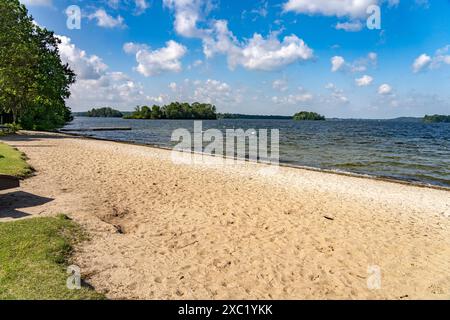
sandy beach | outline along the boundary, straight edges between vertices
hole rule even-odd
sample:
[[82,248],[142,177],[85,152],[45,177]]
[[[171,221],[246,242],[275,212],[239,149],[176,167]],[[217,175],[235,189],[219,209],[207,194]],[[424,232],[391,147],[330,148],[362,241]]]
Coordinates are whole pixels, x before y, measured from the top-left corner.
[[[0,221],[37,216],[65,213],[85,227],[91,239],[78,248],[74,263],[80,266],[83,276],[99,291],[114,299],[388,299],[450,299],[450,192],[375,180],[290,168],[280,168],[276,174],[264,174],[264,165],[248,163],[225,167],[205,164],[184,165],[172,163],[170,151],[155,148],[42,133],[24,133],[0,139],[24,152],[37,174],[23,182],[20,189],[0,192]],[[367,282],[375,265],[381,269],[381,289],[369,289]]]

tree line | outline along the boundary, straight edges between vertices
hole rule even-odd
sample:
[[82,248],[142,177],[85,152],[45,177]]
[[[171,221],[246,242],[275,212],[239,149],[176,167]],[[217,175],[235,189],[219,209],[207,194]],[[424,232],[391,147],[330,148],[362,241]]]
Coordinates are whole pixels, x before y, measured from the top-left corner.
[[36,24],[28,13],[26,7],[17,0],[0,0],[0,115],[9,115],[14,123],[19,125],[26,129],[47,130],[63,126],[67,122],[71,120],[71,111],[66,105],[65,100],[70,97],[69,86],[75,82],[76,76],[67,64],[62,63],[58,48],[61,41],[54,33]]
[[190,119],[201,120],[213,120],[217,119],[217,113],[215,105],[195,102],[191,104],[187,103],[174,102],[161,107],[157,105],[153,105],[152,107],[144,106],[137,106],[134,111],[130,115],[123,117],[126,119],[175,119],[186,120]]

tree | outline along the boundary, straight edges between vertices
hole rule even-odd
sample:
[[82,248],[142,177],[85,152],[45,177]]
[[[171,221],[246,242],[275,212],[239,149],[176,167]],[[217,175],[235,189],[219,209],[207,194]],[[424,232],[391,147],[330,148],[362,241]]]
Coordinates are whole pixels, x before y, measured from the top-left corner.
[[4,111],[12,113],[14,123],[19,122],[25,129],[51,129],[61,126],[71,118],[70,109],[66,107],[65,100],[70,97],[70,85],[75,82],[75,75],[68,65],[62,63],[59,53],[58,46],[61,41],[50,31],[35,24],[24,5],[20,4],[18,0],[0,0],[0,60],[0,101]]
[[31,17],[28,16],[25,6],[19,4],[18,0],[9,1],[7,0],[0,0],[0,40],[0,100],[2,103],[4,111],[12,113],[15,123],[30,97],[33,87],[33,67],[37,61],[37,49],[33,44],[32,38],[33,32],[33,23]]
[[160,106],[154,105],[152,107],[152,119],[161,119],[163,118],[163,114],[161,110]]

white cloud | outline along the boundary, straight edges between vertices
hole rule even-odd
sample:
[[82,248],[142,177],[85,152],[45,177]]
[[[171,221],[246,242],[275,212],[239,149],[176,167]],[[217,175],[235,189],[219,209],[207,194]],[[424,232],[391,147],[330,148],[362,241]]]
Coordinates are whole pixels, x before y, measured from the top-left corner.
[[148,50],[149,48],[148,46],[144,44],[141,44],[130,42],[124,44],[123,49],[126,52],[124,53],[132,54],[136,54],[138,51],[143,50]]
[[120,15],[115,18],[110,15],[103,9],[98,9],[93,13],[88,16],[89,20],[96,19],[97,21],[97,25],[101,27],[110,28],[123,28],[125,27],[124,20]]
[[228,100],[233,100],[232,89],[230,85],[224,82],[216,80],[209,79],[203,82],[199,81],[194,82],[195,89],[194,90],[193,100],[198,101],[203,101],[207,103],[211,103],[215,104],[219,101]]
[[434,56],[432,57],[426,54],[423,54],[416,58],[412,66],[414,73],[417,73],[427,68],[432,69],[437,69],[444,65],[450,65],[450,45],[449,45],[436,51]]
[[52,6],[52,0],[20,0],[21,3],[27,6]]
[[65,36],[58,36],[61,41],[59,47],[61,58],[64,63],[68,63],[77,75],[77,79],[86,80],[97,80],[103,76],[108,68],[106,64],[103,63],[102,59],[95,55],[89,55],[83,50],[78,49],[71,41],[71,39]]
[[281,92],[284,92],[288,90],[289,88],[289,86],[286,80],[280,79],[276,79],[278,80],[273,81],[272,85],[273,89],[277,90]]
[[173,91],[175,92],[177,89],[177,83],[173,82],[172,81],[169,85],[169,88]]
[[356,85],[360,87],[363,87],[371,85],[373,81],[373,77],[366,75],[363,76],[363,77],[356,79],[355,80]]
[[187,66],[188,71],[189,70],[193,70],[191,69],[197,68],[203,65],[203,61],[199,59],[197,60],[196,60]]
[[147,77],[157,75],[167,71],[170,72],[180,72],[182,69],[182,64],[180,60],[187,52],[187,48],[184,46],[172,40],[166,42],[166,47],[165,47],[152,51],[148,46],[140,44],[128,43],[124,44],[124,51],[128,53],[136,53],[136,60],[138,64],[135,70]]
[[135,4],[137,12],[138,14],[145,12],[150,6],[150,4],[146,1],[148,0],[135,0]]
[[349,32],[357,32],[362,30],[363,28],[363,23],[362,25],[361,21],[352,21],[350,22],[338,22],[335,27],[335,29],[339,30],[343,30]]
[[413,64],[413,70],[415,73],[419,72],[425,68],[425,67],[429,66],[432,60],[432,58],[426,54],[423,54],[416,58]]
[[[242,42],[240,42],[228,28],[228,22],[224,20],[214,21],[210,23],[211,28],[199,28],[198,24],[206,19],[206,17],[213,7],[211,0],[163,0],[164,6],[172,10],[175,14],[175,19],[174,26],[177,33],[185,37],[202,39],[203,43],[203,50],[206,57],[210,58],[217,54],[223,54],[227,56],[230,69],[234,69],[238,66],[242,66],[249,70],[262,70],[266,71],[275,70],[298,61],[308,60],[312,58],[313,52],[304,42],[303,40],[294,35],[284,37],[281,41],[277,38],[277,33],[272,33],[266,38],[256,32],[252,38]],[[263,4],[263,7],[268,6],[268,4]]]
[[173,82],[168,85],[169,92],[160,94],[155,97],[150,97],[151,100],[160,103],[156,100],[160,100],[166,102],[176,100],[180,101],[210,103],[221,107],[238,106],[242,101],[243,97],[241,89],[235,90],[228,83],[218,80],[213,79],[201,80],[192,80],[186,79],[182,82],[177,83]]
[[373,52],[370,52],[368,55],[369,60],[374,63],[376,64],[377,62],[378,57],[377,53]]
[[378,92],[381,95],[389,95],[391,94],[393,89],[392,88],[389,84],[383,84],[379,87]]
[[138,103],[142,102],[145,98],[142,85],[135,82],[122,72],[110,72],[108,67],[97,55],[89,55],[85,51],[78,48],[72,43],[71,39],[65,36],[58,36],[61,40],[59,47],[61,58],[64,63],[68,63],[77,75],[77,82],[71,86],[71,91],[72,95],[68,101],[68,105],[76,111],[86,110],[93,107],[104,106],[111,106],[119,108],[127,108]]
[[345,63],[345,59],[341,56],[335,56],[331,58],[332,69],[331,70],[332,72],[336,72],[340,70],[344,67]]
[[348,104],[350,101],[342,89],[338,89],[335,84],[331,83],[329,83],[324,87],[328,90],[332,92],[330,98],[325,98],[323,102],[326,103],[333,103],[335,102],[343,104]]
[[370,52],[367,56],[356,60],[356,61],[350,63],[346,62],[342,56],[335,56],[331,58],[332,72],[342,71],[354,73],[362,72],[366,71],[369,66],[375,66],[377,63],[378,57],[376,53]]
[[309,102],[313,100],[314,96],[311,93],[305,92],[301,93],[295,94],[290,94],[286,96],[280,97],[276,96],[272,97],[272,102],[276,103],[277,104],[282,104],[295,105],[301,103]]
[[259,34],[255,33],[252,38],[242,43],[239,42],[232,32],[228,30],[228,26],[226,20],[216,21],[214,26],[215,34],[214,38],[206,38],[204,41],[204,53],[209,58],[213,57],[216,53],[226,54],[228,58],[229,68],[234,69],[238,66],[242,66],[249,70],[256,70],[271,71],[296,62],[310,60],[313,56],[313,50],[306,45],[303,40],[294,35],[284,37],[282,41],[279,40],[276,33],[272,33],[266,38]]
[[307,0],[289,0],[283,6],[285,11],[289,11],[311,15],[316,15],[335,16],[340,17],[347,16],[355,18],[365,17],[367,8],[371,5],[378,4],[379,0],[313,0],[315,1]]
[[174,26],[177,33],[182,36],[190,38],[201,38],[205,36],[208,32],[207,30],[202,30],[197,27],[197,23],[203,20],[205,15],[209,12],[211,5],[209,0],[163,0],[163,5],[168,8],[175,12],[175,19]]

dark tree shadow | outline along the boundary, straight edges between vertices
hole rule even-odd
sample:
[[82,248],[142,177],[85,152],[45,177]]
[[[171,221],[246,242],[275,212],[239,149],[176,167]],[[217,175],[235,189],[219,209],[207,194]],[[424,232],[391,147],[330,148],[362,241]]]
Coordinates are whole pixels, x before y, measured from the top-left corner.
[[50,202],[54,200],[54,199],[42,197],[25,192],[21,191],[17,191],[4,194],[0,193],[0,218],[11,218],[16,219],[25,217],[30,216],[29,214],[22,212],[16,209],[29,208],[42,205]]
[[48,132],[50,133],[40,133],[26,134],[28,133],[22,134],[13,134],[5,136],[0,137],[0,141],[13,142],[26,142],[41,141],[44,139],[61,139],[74,138],[74,137],[67,135],[60,134],[54,133]]

